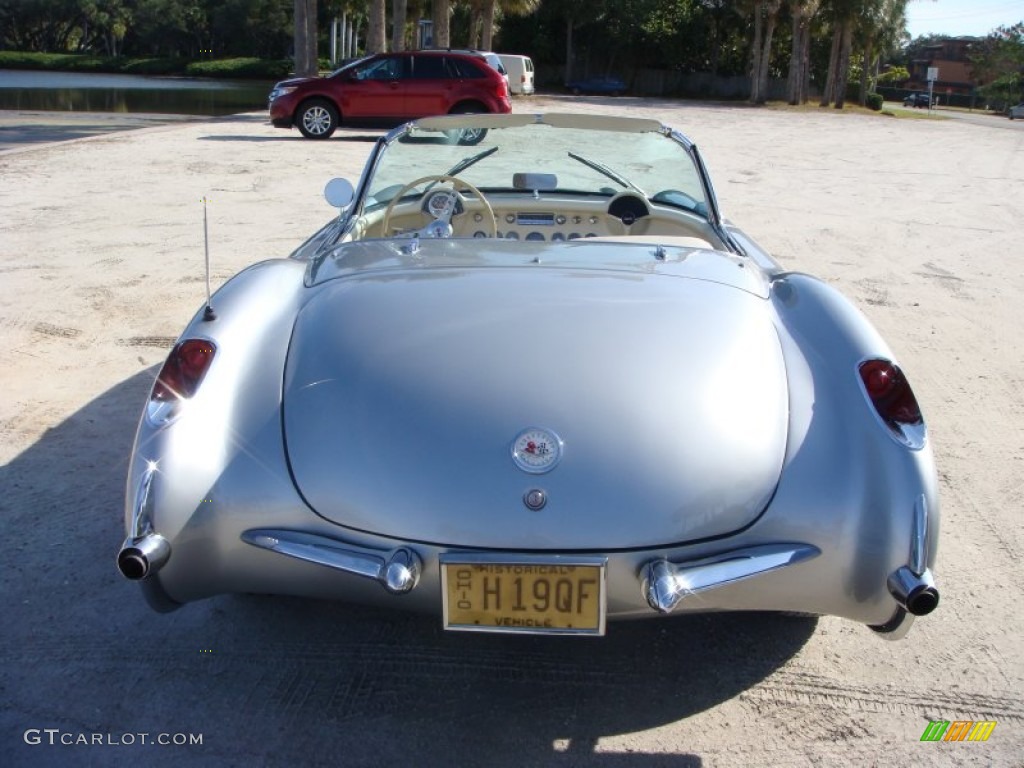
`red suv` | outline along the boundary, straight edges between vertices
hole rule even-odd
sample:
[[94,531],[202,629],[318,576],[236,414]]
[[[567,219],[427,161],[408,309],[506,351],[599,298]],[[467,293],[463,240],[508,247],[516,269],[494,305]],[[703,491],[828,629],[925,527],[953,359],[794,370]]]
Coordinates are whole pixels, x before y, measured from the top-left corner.
[[306,138],[323,139],[329,138],[340,124],[358,126],[389,127],[415,118],[452,113],[510,113],[511,109],[506,79],[479,55],[473,53],[445,51],[409,51],[373,55],[347,65],[326,77],[289,79],[276,84],[270,94],[270,117],[273,125],[282,128],[297,127]]

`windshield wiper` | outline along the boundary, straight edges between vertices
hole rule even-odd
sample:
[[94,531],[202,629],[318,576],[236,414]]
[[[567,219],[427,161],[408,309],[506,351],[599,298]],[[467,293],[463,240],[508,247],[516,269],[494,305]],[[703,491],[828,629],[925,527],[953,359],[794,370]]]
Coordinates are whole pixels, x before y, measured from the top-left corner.
[[474,155],[463,159],[447,171],[446,175],[453,176],[467,169],[478,162],[488,157],[498,151],[499,147],[495,146]]
[[[466,158],[465,157],[444,174],[448,176],[455,176],[478,162],[488,157],[498,151],[499,147],[495,146],[476,154]],[[439,182],[433,181],[425,187],[423,194],[427,193]]]
[[602,174],[623,186],[631,188],[646,197],[646,193],[640,188],[613,170],[601,163],[584,157],[571,151],[567,153],[570,158],[578,161]]

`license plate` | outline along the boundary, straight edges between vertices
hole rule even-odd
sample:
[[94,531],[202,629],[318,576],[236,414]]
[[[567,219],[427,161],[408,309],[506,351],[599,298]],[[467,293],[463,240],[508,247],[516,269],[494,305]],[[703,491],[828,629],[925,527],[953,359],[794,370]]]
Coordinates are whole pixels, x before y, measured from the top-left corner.
[[570,559],[552,559],[495,560],[459,555],[448,555],[441,558],[444,620],[444,629],[470,631],[542,634],[605,634],[605,560],[596,558]]

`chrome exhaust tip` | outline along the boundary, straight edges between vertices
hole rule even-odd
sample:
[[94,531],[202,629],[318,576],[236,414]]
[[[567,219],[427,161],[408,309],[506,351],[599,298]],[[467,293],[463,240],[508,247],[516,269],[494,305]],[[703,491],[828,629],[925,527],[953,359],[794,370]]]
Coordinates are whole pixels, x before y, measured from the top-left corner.
[[915,616],[923,616],[929,614],[939,605],[939,592],[935,586],[930,570],[926,569],[919,575],[906,566],[902,566],[890,575],[887,582],[888,588],[897,603],[909,613]]
[[142,580],[157,572],[167,562],[171,551],[169,543],[161,535],[150,533],[138,539],[127,538],[117,556],[117,566],[122,575],[127,579],[134,581]]

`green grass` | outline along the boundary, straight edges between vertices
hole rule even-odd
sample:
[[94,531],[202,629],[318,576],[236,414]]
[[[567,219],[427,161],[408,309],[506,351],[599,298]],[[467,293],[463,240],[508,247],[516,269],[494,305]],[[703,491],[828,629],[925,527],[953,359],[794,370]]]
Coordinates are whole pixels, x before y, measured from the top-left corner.
[[171,75],[230,79],[234,78],[275,79],[286,76],[292,71],[292,62],[288,60],[265,60],[253,58],[239,58],[191,61],[187,59],[107,57],[78,54],[64,54],[0,51],[0,69],[42,70],[47,71],[117,73],[148,75]]
[[903,119],[945,120],[949,118],[939,114],[934,110],[929,114],[927,110],[916,110],[898,107],[892,108],[892,103],[888,102],[880,111],[860,106],[856,101],[852,102],[847,101],[842,110],[836,110],[833,106],[821,107],[815,100],[803,105],[791,105],[781,101],[771,101],[766,104],[771,109],[784,111],[830,113],[857,114],[888,117]]

